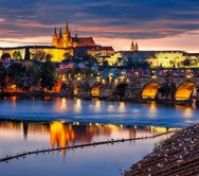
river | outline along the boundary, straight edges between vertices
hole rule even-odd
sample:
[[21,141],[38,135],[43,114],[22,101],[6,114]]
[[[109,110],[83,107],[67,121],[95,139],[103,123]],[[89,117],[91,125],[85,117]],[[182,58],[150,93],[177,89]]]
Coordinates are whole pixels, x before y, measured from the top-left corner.
[[[82,144],[115,139],[144,137],[166,132],[190,125],[198,122],[199,118],[197,115],[198,110],[191,107],[177,106],[159,106],[155,103],[145,104],[141,104],[93,100],[94,101],[84,101],[79,99],[73,100],[63,98],[27,99],[19,99],[15,97],[5,98],[0,100],[0,157],[8,156],[26,151],[30,151],[38,149],[64,147],[78,144]],[[21,159],[9,161],[8,163],[0,163],[0,175],[10,176],[19,175],[64,175],[85,176],[89,175],[102,176],[119,175],[126,169],[139,160],[153,149],[155,144],[162,140],[165,136],[152,139],[105,145],[75,149],[70,151],[66,150],[44,154],[34,155]]]

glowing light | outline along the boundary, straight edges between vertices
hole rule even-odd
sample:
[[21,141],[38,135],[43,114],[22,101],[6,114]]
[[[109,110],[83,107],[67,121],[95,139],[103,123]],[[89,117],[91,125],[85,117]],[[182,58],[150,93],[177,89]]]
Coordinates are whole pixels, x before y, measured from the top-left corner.
[[79,81],[81,81],[82,77],[81,79],[81,76],[78,76],[77,79]]
[[97,82],[100,82],[101,78],[99,75],[96,79]]
[[154,75],[150,78],[155,79],[158,77],[155,75]]
[[175,100],[179,101],[183,101],[188,100],[190,99],[193,92],[196,87],[196,86],[195,84],[191,82],[186,82],[188,83],[184,83],[180,86],[178,88],[175,95]]
[[78,95],[79,88],[78,87],[74,87],[73,93],[75,97],[76,96]]
[[104,85],[106,84],[106,80],[104,78],[102,81],[103,86]]
[[142,94],[142,98],[145,99],[155,99],[157,95],[158,91],[158,90],[160,86],[158,83],[154,82],[147,84],[144,88]]
[[92,98],[93,97],[99,97],[100,95],[100,87],[93,87],[91,91]]

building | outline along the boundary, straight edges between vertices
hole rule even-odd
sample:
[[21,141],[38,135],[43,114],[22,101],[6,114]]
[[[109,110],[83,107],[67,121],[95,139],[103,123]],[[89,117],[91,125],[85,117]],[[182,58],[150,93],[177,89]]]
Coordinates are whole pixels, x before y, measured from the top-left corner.
[[64,30],[60,29],[59,33],[58,33],[56,28],[55,28],[52,41],[52,46],[26,46],[18,47],[0,48],[0,58],[7,58],[15,60],[22,60],[26,59],[35,60],[45,61],[46,60],[50,60],[54,62],[61,62],[66,59],[70,57],[71,58],[73,58],[77,56],[90,56],[94,57],[101,56],[108,56],[114,53],[113,47],[96,45],[94,39],[91,37],[79,37],[76,33],[74,37],[69,29],[68,23],[67,22]]
[[138,51],[139,49],[138,43],[134,43],[134,41],[132,41],[131,46],[131,51]]
[[92,37],[79,37],[77,33],[76,33],[74,37],[73,37],[69,28],[68,24],[67,22],[64,31],[63,33],[61,27],[58,34],[56,27],[55,28],[52,41],[52,45],[56,48],[67,48],[84,47],[95,47],[96,45]]

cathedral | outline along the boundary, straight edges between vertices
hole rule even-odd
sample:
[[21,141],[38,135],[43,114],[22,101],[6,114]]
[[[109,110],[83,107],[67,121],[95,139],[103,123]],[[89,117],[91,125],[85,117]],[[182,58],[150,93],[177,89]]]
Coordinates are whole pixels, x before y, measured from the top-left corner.
[[54,31],[52,45],[56,48],[68,48],[85,47],[95,47],[96,45],[92,37],[78,37],[77,33],[74,37],[71,34],[68,23],[67,22],[64,31],[60,28],[59,33],[57,31],[56,26]]

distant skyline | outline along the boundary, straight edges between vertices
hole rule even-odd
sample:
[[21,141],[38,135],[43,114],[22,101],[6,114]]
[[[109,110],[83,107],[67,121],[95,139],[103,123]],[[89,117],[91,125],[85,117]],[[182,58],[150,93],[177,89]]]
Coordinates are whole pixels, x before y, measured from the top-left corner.
[[113,46],[115,50],[126,50],[130,49],[131,40],[138,42],[141,50],[182,50],[190,52],[199,52],[199,0],[100,0],[98,1],[90,0],[16,0],[11,2],[7,0],[0,0],[0,47],[10,46],[33,45],[38,45],[42,44],[50,46],[52,38],[51,37],[55,26],[62,27],[67,20],[70,24],[72,32],[77,28],[80,36],[93,36],[97,44]]

